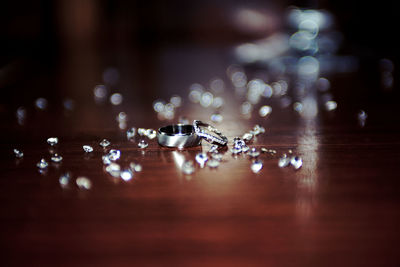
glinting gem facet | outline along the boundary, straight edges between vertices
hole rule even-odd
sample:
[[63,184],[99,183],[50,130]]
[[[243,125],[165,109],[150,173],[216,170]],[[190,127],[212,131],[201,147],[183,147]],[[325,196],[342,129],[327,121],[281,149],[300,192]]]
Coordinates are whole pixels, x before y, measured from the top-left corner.
[[98,144],[104,148],[108,147],[111,143],[106,139],[104,139]]
[[93,147],[89,145],[83,145],[82,147],[84,151],[84,152],[89,153],[93,152]]
[[47,139],[47,143],[52,146],[56,145],[57,143],[58,145],[58,138],[56,137],[51,137]]

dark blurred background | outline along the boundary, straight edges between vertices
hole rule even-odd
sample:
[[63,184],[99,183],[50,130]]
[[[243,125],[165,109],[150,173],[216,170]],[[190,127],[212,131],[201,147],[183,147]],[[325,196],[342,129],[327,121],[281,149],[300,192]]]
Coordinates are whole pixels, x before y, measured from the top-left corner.
[[[390,92],[381,92],[380,85],[379,63],[382,58],[388,58],[396,67],[399,57],[394,2],[359,3],[354,1],[243,1],[164,1],[58,0],[27,1],[15,0],[2,2],[0,10],[0,70],[1,110],[30,103],[39,96],[46,96],[49,100],[67,97],[83,101],[92,96],[93,87],[104,82],[104,70],[117,68],[119,78],[110,83],[110,87],[125,90],[127,95],[131,94],[133,102],[155,95],[180,89],[197,79],[221,74],[227,65],[235,61],[228,48],[241,43],[256,40],[287,30],[286,14],[288,6],[296,6],[302,8],[325,9],[332,13],[335,19],[335,26],[345,37],[338,53],[356,56],[360,61],[360,74],[369,85],[368,94],[397,95],[396,82]],[[251,12],[243,17],[243,10]],[[192,69],[186,72],[189,65]]]

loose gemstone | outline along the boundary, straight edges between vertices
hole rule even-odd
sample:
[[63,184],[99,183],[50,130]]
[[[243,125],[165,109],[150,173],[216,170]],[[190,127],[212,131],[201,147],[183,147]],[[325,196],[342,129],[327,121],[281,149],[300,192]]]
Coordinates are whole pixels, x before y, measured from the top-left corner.
[[14,149],[13,151],[16,158],[22,158],[24,155],[25,154],[21,151],[17,149]]
[[261,161],[258,160],[254,161],[251,165],[251,170],[255,173],[257,173],[262,169],[263,165]]
[[111,164],[111,159],[110,161],[109,155],[104,155],[103,157],[102,155],[102,160],[104,165],[108,165]]
[[147,129],[146,131],[146,135],[149,139],[153,139],[157,136],[157,132],[153,129]]
[[89,145],[83,145],[82,147],[84,151],[84,152],[89,153],[93,152],[93,147]]
[[138,147],[143,149],[147,147],[148,147],[148,143],[144,140],[140,140],[139,144],[138,142]]
[[193,161],[185,161],[182,165],[182,167],[181,168],[183,173],[188,175],[193,173],[195,171],[195,167],[194,166]]
[[48,165],[47,161],[43,158],[37,163],[37,167],[40,169],[45,169],[49,166]]
[[214,159],[210,159],[207,163],[207,166],[210,168],[216,168],[220,165],[220,161]]
[[301,168],[301,167],[303,163],[302,158],[297,156],[295,156],[291,158],[290,163],[296,170],[300,168]]
[[206,153],[198,153],[195,157],[195,159],[200,166],[203,167],[204,167],[205,163],[208,161],[208,157]]
[[258,135],[262,133],[265,133],[265,128],[259,125],[255,125],[253,128],[252,132],[254,135]]
[[223,155],[219,153],[212,153],[211,155],[212,159],[216,160],[221,161],[223,157]]
[[235,139],[234,137],[234,148],[238,148],[242,149],[241,148],[246,146],[246,143],[240,138],[236,137]]
[[120,172],[120,176],[124,181],[128,181],[132,179],[133,178],[133,174],[131,170],[129,169],[125,169],[127,170],[124,170]]
[[142,165],[137,163],[131,162],[129,165],[130,169],[136,172],[141,172],[142,170]]
[[243,146],[242,149],[243,154],[244,153],[248,152],[250,148],[247,146]]
[[264,147],[260,147],[262,148],[260,149],[262,153],[267,153],[270,151],[266,148]]
[[142,136],[146,135],[146,129],[144,128],[139,128],[138,127],[137,132],[140,136]]
[[231,153],[234,154],[238,154],[242,152],[242,149],[239,147],[234,147],[230,149]]
[[98,144],[104,148],[108,147],[111,143],[106,139],[104,139]]
[[108,156],[111,161],[115,161],[119,159],[121,155],[121,154],[120,150],[112,149],[111,149],[108,154]]
[[91,189],[92,185],[92,184],[91,180],[86,177],[82,176],[81,176],[77,178],[76,181],[77,186],[81,189],[83,189],[87,190]]
[[56,145],[57,143],[58,145],[58,138],[56,137],[51,137],[47,139],[47,143],[52,146]]
[[121,168],[119,164],[115,163],[110,163],[106,168],[105,170],[112,176],[114,177],[118,177],[120,176]]
[[255,158],[259,156],[260,154],[260,152],[255,149],[257,148],[251,148],[248,154],[249,156]]
[[266,105],[262,106],[259,110],[259,114],[261,117],[265,117],[271,114],[272,110],[272,108],[270,106]]
[[63,174],[62,174],[59,179],[59,182],[60,186],[64,188],[68,186],[70,182],[71,178],[71,174],[68,172]]
[[129,131],[128,129],[126,133],[127,137],[128,140],[133,138],[134,136],[135,138],[136,133],[136,129],[137,128],[133,127],[129,129]]
[[64,158],[60,155],[56,153],[57,154],[55,154],[51,157],[51,161],[58,163],[62,161],[63,159]]
[[252,140],[253,136],[253,134],[249,133],[245,133],[242,137],[242,139],[246,142],[248,142]]
[[291,160],[290,159],[285,153],[279,160],[278,162],[278,166],[282,168],[285,167],[287,167],[290,163]]

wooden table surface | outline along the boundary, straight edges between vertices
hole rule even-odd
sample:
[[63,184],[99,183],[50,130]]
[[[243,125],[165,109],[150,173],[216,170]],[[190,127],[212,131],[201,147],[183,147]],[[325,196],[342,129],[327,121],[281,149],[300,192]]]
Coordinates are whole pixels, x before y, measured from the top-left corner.
[[[91,76],[87,66],[71,67],[49,74],[58,77],[45,87],[55,87],[56,96],[34,95],[29,88],[37,90],[46,78],[35,77],[35,83],[22,83],[9,104],[2,105],[2,117],[0,149],[1,168],[0,189],[0,246],[2,266],[242,266],[399,266],[400,181],[398,173],[400,164],[399,118],[394,99],[370,90],[364,82],[365,74],[335,75],[331,77],[331,91],[338,103],[337,111],[327,112],[321,108],[315,118],[303,118],[290,107],[280,109],[278,100],[263,100],[261,104],[270,104],[274,110],[268,118],[261,118],[254,109],[251,118],[244,118],[238,110],[243,99],[235,98],[231,84],[226,81],[225,105],[221,112],[225,120],[215,125],[231,139],[247,132],[257,123],[267,130],[251,143],[250,147],[276,149],[277,155],[260,154],[264,166],[258,174],[250,170],[251,160],[245,154],[234,157],[226,150],[221,165],[215,169],[196,167],[194,174],[186,175],[178,168],[183,159],[193,160],[197,153],[209,149],[205,141],[202,146],[183,150],[161,148],[153,138],[146,149],[137,148],[138,138],[133,142],[126,140],[125,131],[119,129],[114,117],[122,110],[128,115],[128,126],[154,128],[177,122],[179,116],[210,122],[212,111],[188,100],[188,76],[194,82],[206,83],[203,73],[195,80],[201,64],[191,70],[173,69],[161,65],[162,71],[153,70],[148,79],[132,89],[121,82],[118,88],[126,97],[120,107],[109,104],[95,105],[91,91],[100,79],[101,71]],[[105,151],[97,144],[104,138],[111,140],[111,148],[120,149],[122,154],[119,164],[125,168],[133,160],[144,167],[129,183],[105,173],[101,158]],[[167,100],[173,93],[181,95],[184,103],[172,121],[158,120],[151,103],[158,98]],[[50,163],[46,173],[40,174],[35,164],[43,157],[49,160],[50,154],[46,138],[57,135],[59,142],[55,149],[64,158],[61,164]],[[278,167],[278,157],[290,150],[303,159],[303,166],[298,170]],[[65,112],[60,104],[65,92],[61,88],[76,86],[74,111]],[[81,190],[74,184],[77,176],[87,176],[93,183],[91,190]],[[15,111],[20,104],[27,109],[27,118],[23,126],[16,124]],[[32,102],[38,96],[49,97],[49,107],[44,111],[35,109]],[[71,171],[73,179],[68,189],[59,185],[60,174]],[[226,80],[213,62],[227,67],[221,58],[212,56],[210,68]],[[369,114],[364,127],[359,126],[356,115],[360,108]],[[25,156],[18,161],[11,152],[15,148],[21,149]],[[81,148],[86,144],[93,145],[94,152],[86,155]],[[129,71],[121,68],[121,79],[130,80]],[[185,86],[174,86],[181,80]],[[204,53],[194,57],[200,61]],[[80,81],[73,81],[78,72]],[[178,76],[179,70],[186,75]],[[168,89],[158,89],[162,85]]]

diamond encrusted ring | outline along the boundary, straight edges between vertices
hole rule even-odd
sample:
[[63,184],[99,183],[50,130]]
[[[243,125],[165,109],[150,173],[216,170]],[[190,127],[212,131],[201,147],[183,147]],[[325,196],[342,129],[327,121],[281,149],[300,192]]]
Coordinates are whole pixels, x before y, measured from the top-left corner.
[[[224,146],[227,144],[228,140],[220,131],[213,126],[198,120],[194,120],[193,125],[196,134],[201,137],[203,138],[210,143],[213,144]],[[205,132],[206,129],[209,132]]]
[[173,147],[182,148],[196,146],[200,145],[201,137],[196,134],[193,125],[176,124],[174,125],[170,125],[163,127],[159,128],[157,132],[157,138],[159,145],[169,147]]

